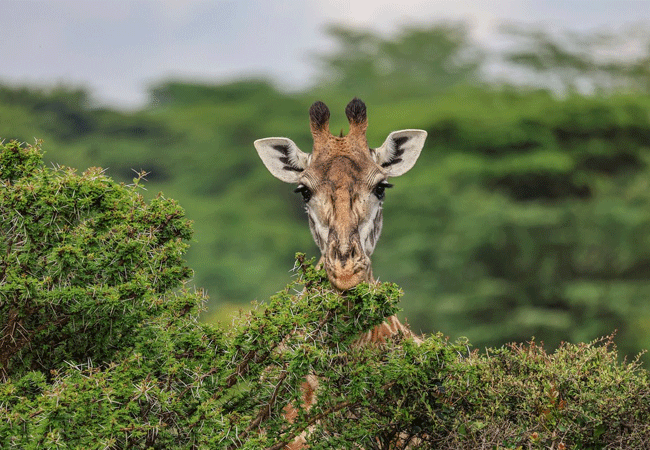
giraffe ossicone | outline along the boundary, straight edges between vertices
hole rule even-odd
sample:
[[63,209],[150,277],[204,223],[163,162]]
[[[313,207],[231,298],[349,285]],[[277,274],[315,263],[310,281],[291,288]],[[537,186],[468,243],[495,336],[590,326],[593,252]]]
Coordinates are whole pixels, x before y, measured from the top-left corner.
[[330,110],[320,101],[314,103],[309,110],[310,126],[314,143],[312,153],[304,153],[290,138],[276,137],[261,139],[253,142],[261,159],[272,175],[285,182],[297,184],[296,192],[302,194],[312,235],[321,252],[321,261],[333,286],[344,292],[360,283],[373,281],[370,257],[373,252],[382,228],[382,207],[385,189],[390,187],[389,178],[400,176],[412,168],[417,160],[423,147],[427,134],[424,130],[410,129],[391,132],[379,148],[369,148],[366,136],[368,123],[366,105],[356,97],[347,105],[345,112],[350,125],[349,133],[345,136],[333,136],[329,130]]

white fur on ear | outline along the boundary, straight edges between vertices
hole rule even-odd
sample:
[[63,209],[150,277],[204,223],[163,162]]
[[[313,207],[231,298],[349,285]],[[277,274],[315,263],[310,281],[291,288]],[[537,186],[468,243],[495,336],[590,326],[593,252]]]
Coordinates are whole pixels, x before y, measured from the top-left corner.
[[297,183],[303,170],[307,168],[311,155],[301,151],[293,141],[287,138],[279,137],[273,137],[256,140],[253,144],[263,162],[272,175],[285,182],[292,183]]
[[424,145],[427,136],[427,132],[423,130],[411,129],[391,132],[381,147],[374,149],[373,154],[376,162],[387,171],[388,176],[394,177],[402,175],[412,168],[416,162]]

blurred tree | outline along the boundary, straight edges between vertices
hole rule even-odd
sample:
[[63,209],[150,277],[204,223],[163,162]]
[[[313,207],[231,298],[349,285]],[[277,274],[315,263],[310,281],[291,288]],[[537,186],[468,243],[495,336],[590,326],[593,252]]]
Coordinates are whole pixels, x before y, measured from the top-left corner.
[[554,348],[562,341],[582,341],[619,329],[619,345],[627,355],[636,353],[647,344],[648,329],[643,323],[650,315],[650,283],[649,247],[650,198],[647,194],[650,128],[650,105],[647,97],[613,96],[606,98],[573,97],[560,101],[545,92],[486,92],[482,88],[464,89],[462,98],[457,91],[436,102],[437,111],[430,118],[428,147],[404,194],[397,185],[385,202],[387,222],[375,265],[375,274],[388,273],[407,290],[406,310],[414,329],[454,329],[453,336],[466,336],[479,346],[526,339],[532,334]]
[[641,92],[650,92],[650,34],[643,25],[631,26],[620,32],[585,32],[554,31],[547,28],[532,28],[528,26],[509,24],[501,27],[502,33],[511,40],[513,48],[505,52],[504,59],[516,68],[529,72],[523,78],[525,83],[530,83],[560,91],[576,91],[589,94],[597,92],[611,92],[623,90]]
[[96,129],[96,122],[91,111],[89,110],[90,100],[88,92],[84,89],[59,86],[51,90],[36,89],[0,87],[0,103],[9,106],[19,106],[28,108],[37,119],[38,126],[47,132],[52,134],[62,141],[66,141],[90,134]]
[[467,26],[463,24],[438,24],[430,27],[405,27],[396,36],[384,37],[379,33],[367,30],[360,30],[339,26],[328,27],[327,34],[336,42],[336,50],[329,54],[319,55],[318,59],[323,69],[320,83],[332,88],[340,89],[345,96],[357,95],[369,99],[381,98],[383,100],[416,96],[441,92],[456,84],[466,82],[476,76],[484,55],[471,40]]

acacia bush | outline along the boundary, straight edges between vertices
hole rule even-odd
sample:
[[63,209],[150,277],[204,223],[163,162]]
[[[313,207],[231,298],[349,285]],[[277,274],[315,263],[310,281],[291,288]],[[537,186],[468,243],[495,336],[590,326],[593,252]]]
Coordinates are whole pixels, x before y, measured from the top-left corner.
[[159,295],[178,286],[192,274],[181,258],[191,234],[190,225],[183,212],[174,202],[160,196],[146,205],[137,191],[137,181],[131,188],[115,184],[97,168],[91,168],[79,176],[70,168],[44,169],[38,147],[24,147],[13,141],[2,147],[0,163],[0,228],[2,232],[0,242],[0,324],[4,332],[0,339],[0,380],[10,374],[19,375],[31,370],[47,370],[61,365],[63,361],[84,362],[89,359],[99,363],[111,361],[117,349],[132,345],[133,329],[147,317],[156,315],[170,307]]
[[[352,345],[356,336],[397,312],[401,292],[395,284],[360,285],[343,296],[331,290],[325,274],[299,253],[292,282],[282,291],[225,327],[198,322],[205,295],[184,285],[191,273],[182,259],[192,228],[177,204],[161,196],[147,203],[139,195],[137,178],[131,186],[117,184],[93,168],[78,176],[70,169],[44,169],[39,146],[23,146],[11,141],[0,148],[0,212],[2,220],[0,283],[0,449],[129,449],[279,449],[305,430],[312,449],[350,448],[393,449],[408,443],[424,448],[472,449],[481,448],[645,448],[650,440],[650,379],[637,362],[619,363],[611,338],[580,345],[566,344],[551,354],[534,342],[477,352],[465,341],[450,342],[440,334],[428,336],[420,346],[398,336],[384,344],[360,349]],[[316,406],[301,408],[301,384],[309,373],[319,377]],[[290,403],[298,405],[298,416],[292,424],[283,419],[283,409]]]

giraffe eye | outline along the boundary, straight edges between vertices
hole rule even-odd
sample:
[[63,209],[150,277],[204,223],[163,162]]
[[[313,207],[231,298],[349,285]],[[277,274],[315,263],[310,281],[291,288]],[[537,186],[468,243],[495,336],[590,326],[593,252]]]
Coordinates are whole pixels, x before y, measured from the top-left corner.
[[311,199],[312,195],[312,193],[310,189],[304,185],[300,184],[294,191],[296,193],[300,193],[302,196],[305,203],[306,203]]
[[375,188],[374,187],[373,193],[379,200],[383,200],[385,196],[385,189],[387,188],[391,188],[393,185],[385,181],[381,181],[383,182],[378,183]]

